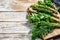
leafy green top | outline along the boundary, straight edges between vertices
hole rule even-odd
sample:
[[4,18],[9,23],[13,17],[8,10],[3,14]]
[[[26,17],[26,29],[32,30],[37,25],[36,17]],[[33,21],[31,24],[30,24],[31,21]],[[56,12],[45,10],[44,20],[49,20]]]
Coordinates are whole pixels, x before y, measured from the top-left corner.
[[[58,10],[54,4],[54,3],[51,2],[51,0],[44,0],[44,2],[37,1],[39,2],[31,6],[32,10],[29,10],[30,15],[28,17],[29,22],[33,24],[34,25],[34,29],[33,27],[31,31],[32,35],[32,40],[36,40],[37,38],[41,38],[43,40],[43,36],[44,37],[48,34],[52,32],[55,28],[60,28],[60,25],[58,25],[60,22],[60,21],[57,17],[56,15],[59,14]],[[33,10],[35,11],[32,11]]]

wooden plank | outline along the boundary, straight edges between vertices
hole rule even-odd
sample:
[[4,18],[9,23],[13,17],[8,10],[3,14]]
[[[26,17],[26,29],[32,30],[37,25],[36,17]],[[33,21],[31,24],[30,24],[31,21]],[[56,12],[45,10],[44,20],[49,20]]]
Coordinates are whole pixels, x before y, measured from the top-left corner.
[[0,39],[3,40],[30,40],[27,38],[2,38],[4,39]]
[[32,40],[28,38],[22,38],[24,37],[20,38],[4,38],[0,39],[1,40]]
[[22,2],[33,3],[37,2],[39,0],[13,0],[15,1]]
[[31,38],[29,34],[0,34],[0,40],[31,40]]
[[31,26],[28,22],[0,22],[0,33],[29,33],[30,29],[30,25]]
[[44,36],[44,40],[48,40],[47,39],[55,37],[60,35],[60,29],[54,29],[54,31],[46,36],[45,38]]
[[16,34],[2,34],[4,33],[0,34],[0,38],[20,38],[24,37],[22,38],[26,37],[30,37],[30,35],[26,33],[22,33]]
[[0,12],[0,21],[27,21],[26,16],[27,12]]
[[[33,4],[35,3],[31,2],[33,3],[25,2],[27,3],[23,2],[24,0],[0,0],[0,11],[27,11],[28,7]],[[26,1],[28,0],[25,0]]]

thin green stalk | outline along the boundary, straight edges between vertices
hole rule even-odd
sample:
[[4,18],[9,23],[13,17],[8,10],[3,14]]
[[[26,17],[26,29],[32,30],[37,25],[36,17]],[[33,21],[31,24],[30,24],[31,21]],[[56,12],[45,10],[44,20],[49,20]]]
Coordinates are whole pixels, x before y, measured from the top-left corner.
[[58,14],[60,13],[56,10],[52,8],[45,5],[46,6],[42,5],[35,4],[34,6],[39,6],[50,10],[57,14]]

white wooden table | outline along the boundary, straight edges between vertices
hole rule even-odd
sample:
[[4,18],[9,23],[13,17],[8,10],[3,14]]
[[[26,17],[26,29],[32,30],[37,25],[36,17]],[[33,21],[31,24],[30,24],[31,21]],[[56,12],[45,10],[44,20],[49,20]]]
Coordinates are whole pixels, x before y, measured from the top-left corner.
[[27,18],[26,20],[27,9],[30,5],[36,3],[38,1],[36,0],[0,0],[0,40],[30,40],[30,36],[29,38],[28,34],[30,30],[30,28],[28,28],[32,25],[29,24]]

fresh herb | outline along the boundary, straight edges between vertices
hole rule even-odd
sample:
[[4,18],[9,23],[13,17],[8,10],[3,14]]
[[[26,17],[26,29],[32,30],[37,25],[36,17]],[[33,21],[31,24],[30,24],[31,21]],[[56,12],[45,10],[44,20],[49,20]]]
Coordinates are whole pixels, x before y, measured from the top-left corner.
[[44,0],[44,2],[37,1],[39,2],[35,4],[30,7],[28,17],[29,22],[33,24],[34,26],[31,31],[32,35],[32,39],[30,40],[37,40],[35,39],[39,38],[43,40],[44,37],[48,34],[52,32],[54,32],[52,31],[56,28],[60,28],[60,25],[57,24],[60,24],[60,19],[59,21],[60,16],[59,18],[58,13],[60,15],[57,8],[55,8],[57,7],[53,5],[55,4],[50,1],[52,0]]

